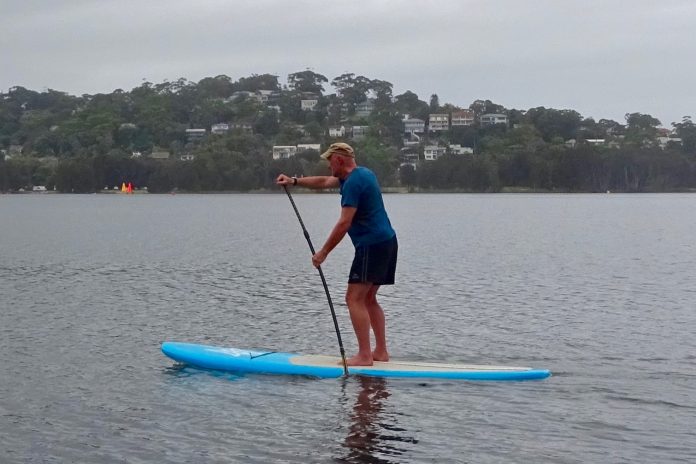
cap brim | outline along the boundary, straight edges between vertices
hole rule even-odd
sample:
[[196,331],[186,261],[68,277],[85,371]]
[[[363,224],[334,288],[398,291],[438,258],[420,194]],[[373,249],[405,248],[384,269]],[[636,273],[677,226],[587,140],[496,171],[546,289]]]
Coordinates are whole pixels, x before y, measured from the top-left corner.
[[326,151],[320,155],[320,158],[327,160],[329,160],[330,157],[334,155],[339,155],[348,157],[355,158],[355,156],[354,152],[349,152],[345,150],[341,149],[335,149],[337,148],[331,149],[330,147],[330,149]]

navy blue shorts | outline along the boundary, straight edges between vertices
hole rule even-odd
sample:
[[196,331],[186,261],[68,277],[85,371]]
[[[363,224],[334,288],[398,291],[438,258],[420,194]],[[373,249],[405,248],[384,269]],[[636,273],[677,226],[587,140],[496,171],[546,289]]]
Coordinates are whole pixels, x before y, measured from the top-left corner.
[[394,284],[398,250],[398,243],[395,235],[392,239],[372,245],[361,247],[356,247],[354,259],[350,270],[348,283],[371,283],[375,285],[390,285]]

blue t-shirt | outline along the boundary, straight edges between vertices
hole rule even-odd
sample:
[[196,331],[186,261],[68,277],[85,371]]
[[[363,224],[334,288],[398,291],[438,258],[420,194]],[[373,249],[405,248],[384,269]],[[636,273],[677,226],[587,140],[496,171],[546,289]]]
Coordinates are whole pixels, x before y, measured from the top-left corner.
[[357,210],[348,233],[355,247],[367,246],[386,241],[395,236],[395,232],[391,225],[384,206],[381,191],[375,174],[366,167],[356,167],[346,179],[340,180],[341,207],[356,207]]

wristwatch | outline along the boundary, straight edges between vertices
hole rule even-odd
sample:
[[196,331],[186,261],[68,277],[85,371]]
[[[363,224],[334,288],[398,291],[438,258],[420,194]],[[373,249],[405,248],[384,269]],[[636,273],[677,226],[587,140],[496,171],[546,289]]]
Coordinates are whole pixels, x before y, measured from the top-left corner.
[[293,186],[296,186],[298,181],[298,178],[294,176],[292,177],[293,181]]

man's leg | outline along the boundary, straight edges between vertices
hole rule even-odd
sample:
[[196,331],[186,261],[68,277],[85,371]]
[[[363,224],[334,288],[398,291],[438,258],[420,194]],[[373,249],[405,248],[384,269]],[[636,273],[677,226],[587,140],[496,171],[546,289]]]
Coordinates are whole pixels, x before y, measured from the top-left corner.
[[366,302],[369,294],[373,285],[370,283],[349,283],[346,294],[346,302],[348,306],[351,320],[358,342],[358,354],[346,360],[349,366],[369,366],[373,364],[372,353],[370,347],[370,331],[371,323]]
[[374,351],[372,353],[373,361],[388,361],[389,359],[386,342],[386,333],[384,313],[376,298],[377,293],[379,289],[380,285],[373,285],[370,289],[367,295],[366,305],[370,320],[371,326],[375,336],[376,344]]

